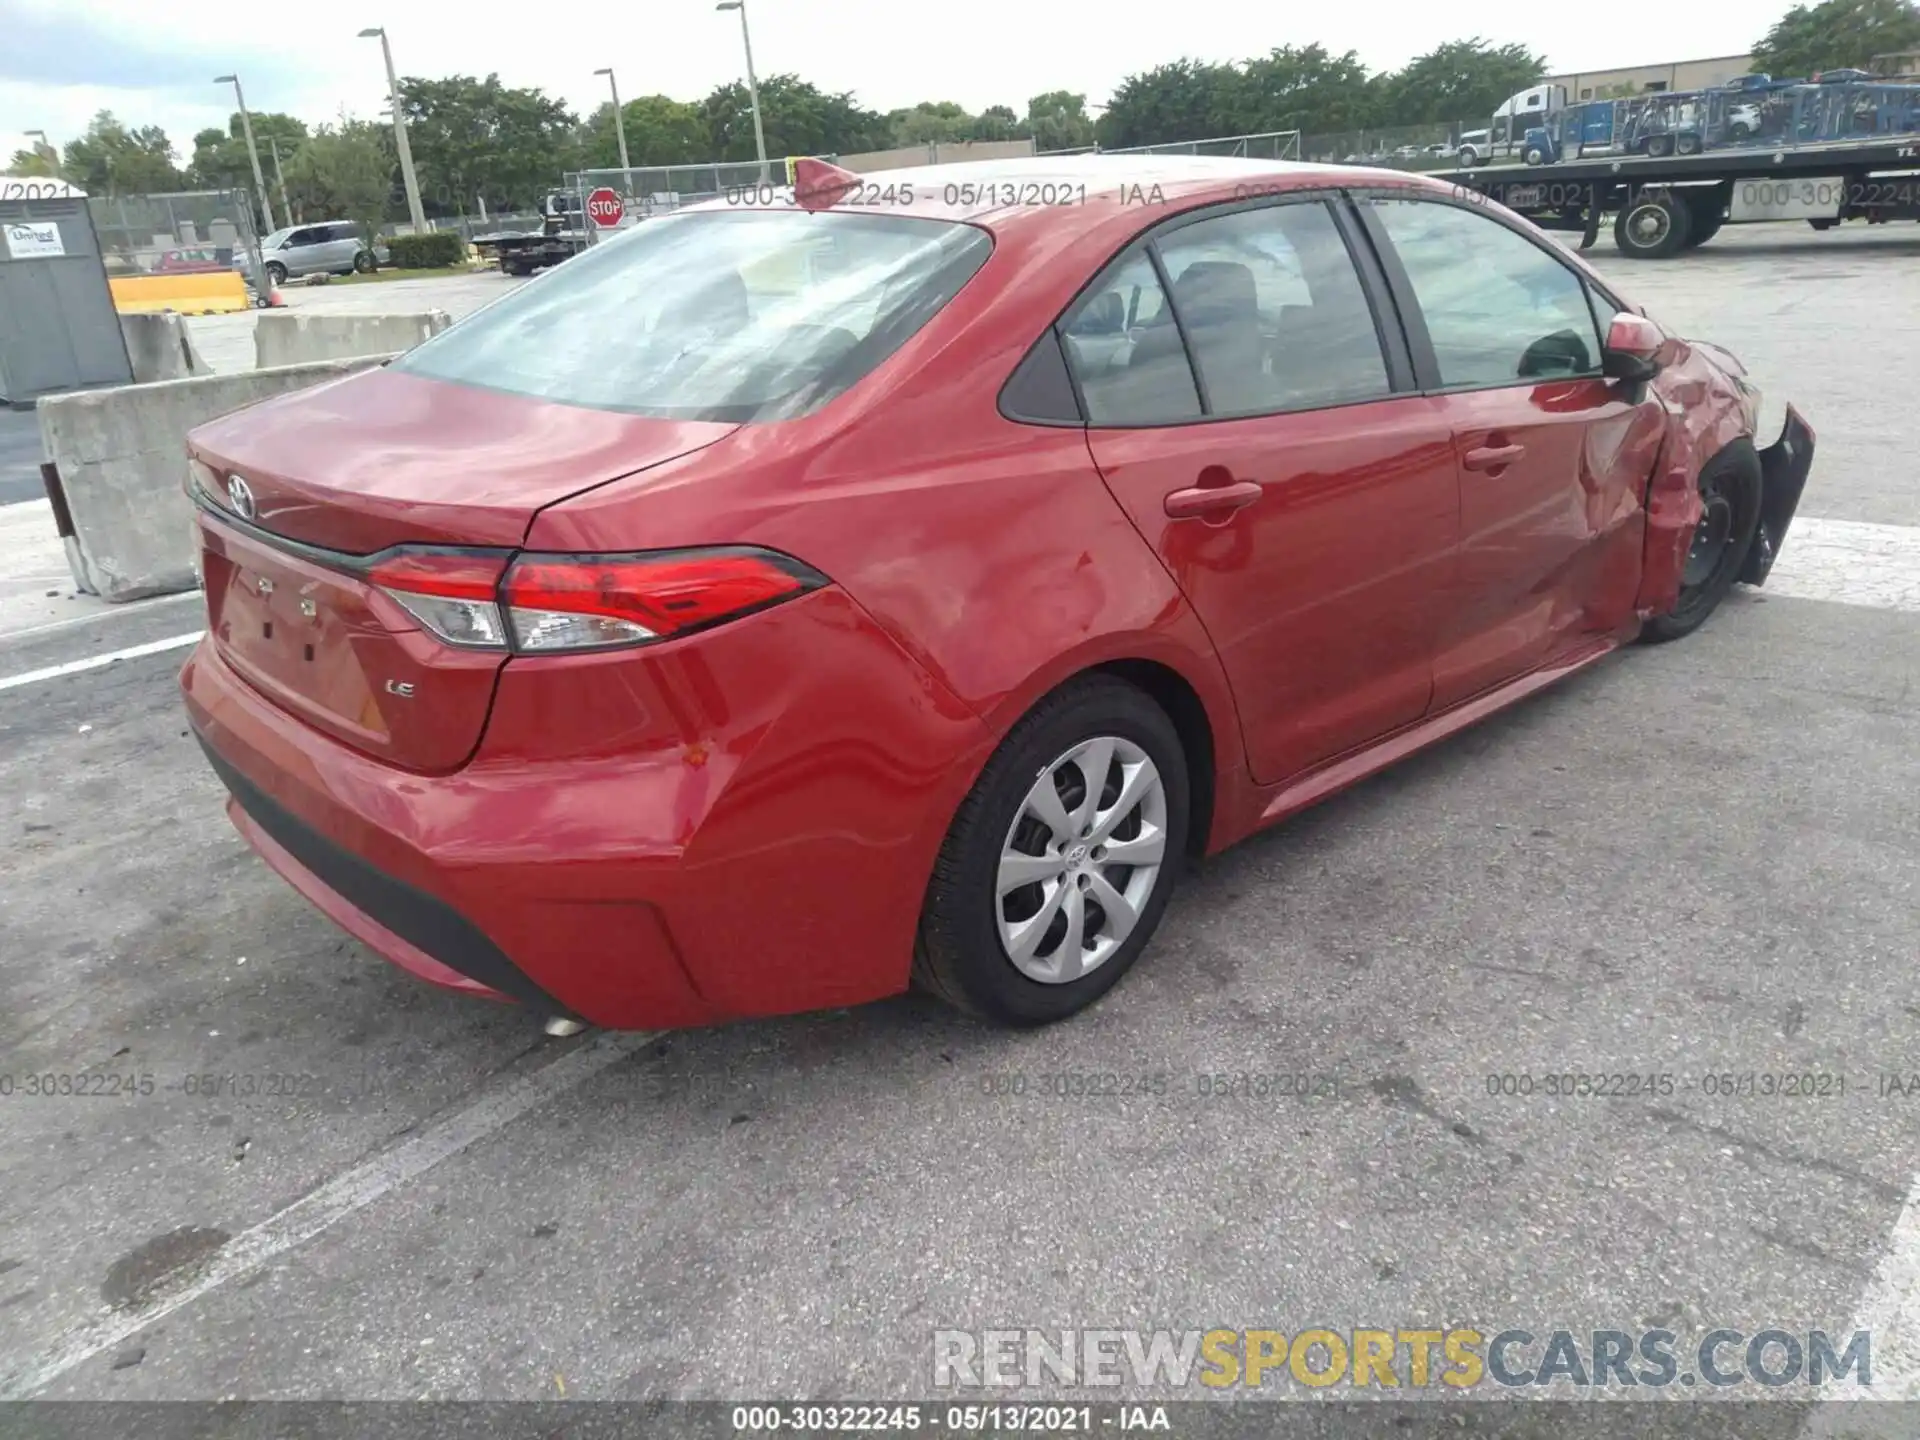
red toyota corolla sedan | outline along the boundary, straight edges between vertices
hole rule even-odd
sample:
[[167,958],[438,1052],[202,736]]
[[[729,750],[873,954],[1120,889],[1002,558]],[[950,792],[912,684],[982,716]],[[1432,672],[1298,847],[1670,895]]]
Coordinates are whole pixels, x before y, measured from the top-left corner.
[[243,835],[286,880],[368,946],[427,981],[522,1003],[554,1028],[679,1026],[866,1001],[919,985],[993,1021],[1028,1025],[1071,1015],[1114,986],[1147,947],[1187,857],[1215,851],[1634,641],[1685,635],[1740,581],[1763,582],[1805,485],[1814,441],[1800,417],[1763,399],[1729,355],[1666,333],[1580,262],[1503,209],[1408,174],[1227,160],[1093,157],[855,176],[803,161],[794,195],[747,194],[648,222],[536,280],[384,367],[244,410],[197,429],[190,442],[210,627],[181,676],[188,710]]

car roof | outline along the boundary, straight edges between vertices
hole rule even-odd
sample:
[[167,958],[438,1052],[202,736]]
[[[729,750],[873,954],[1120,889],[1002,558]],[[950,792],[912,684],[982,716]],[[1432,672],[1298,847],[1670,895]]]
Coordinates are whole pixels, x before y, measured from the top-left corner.
[[[1391,185],[1445,190],[1439,182],[1391,168],[1278,161],[1225,156],[1093,154],[1025,157],[889,169],[861,175],[862,190],[850,193],[831,208],[842,213],[893,213],[970,222],[994,231],[1020,228],[1074,211],[1087,223],[1162,203],[1185,206],[1296,190]],[[738,209],[723,198],[692,207],[699,210]]]

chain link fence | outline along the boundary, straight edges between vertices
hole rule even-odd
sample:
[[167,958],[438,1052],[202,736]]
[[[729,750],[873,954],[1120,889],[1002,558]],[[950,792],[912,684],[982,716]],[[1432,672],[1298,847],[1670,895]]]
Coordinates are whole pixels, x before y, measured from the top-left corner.
[[785,157],[769,157],[764,177],[759,161],[731,162],[586,170],[567,177],[569,190],[582,198],[599,188],[609,188],[621,197],[628,218],[639,218],[753,188],[765,181],[777,187],[786,183]]
[[1036,152],[1041,156],[1156,154],[1208,155],[1279,160],[1296,160],[1300,159],[1302,136],[1296,129],[1127,147],[1111,148],[1096,146],[1073,147]]
[[1453,166],[1460,136],[1475,122],[1457,121],[1408,126],[1309,134],[1295,130],[1264,132],[1119,148],[1088,146],[1038,152],[1050,156],[1093,154],[1111,155],[1167,154],[1204,155],[1289,161],[1379,165],[1418,170]]
[[1470,128],[1469,122],[1436,122],[1427,124],[1314,134],[1304,137],[1301,148],[1304,159],[1314,163],[1361,164],[1418,170],[1451,166],[1463,128]]
[[167,274],[230,270],[258,240],[250,194],[240,189],[90,197],[87,201],[109,275]]

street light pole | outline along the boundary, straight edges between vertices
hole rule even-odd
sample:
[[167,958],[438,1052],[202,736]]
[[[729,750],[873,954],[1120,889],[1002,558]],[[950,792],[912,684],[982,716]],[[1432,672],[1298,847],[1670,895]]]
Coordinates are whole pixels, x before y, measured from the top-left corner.
[[391,50],[387,35],[383,27],[370,27],[359,32],[359,38],[380,38],[389,84],[390,105],[395,133],[396,147],[414,233],[426,233],[427,229],[416,174],[414,169]]
[[631,170],[620,100],[614,73],[611,67],[594,71],[595,75],[605,75],[609,80],[618,144],[619,157],[624,177],[623,196],[632,193]]
[[768,164],[761,110],[753,64],[745,0],[724,0],[715,6],[717,11],[738,10],[740,17],[748,85],[761,183],[766,184],[769,179]]
[[278,148],[277,137],[270,135],[269,140],[280,197],[282,213],[290,227],[295,223],[285,181],[281,154]]
[[231,83],[234,89],[257,192],[268,233],[279,228],[275,221],[271,200],[266,184],[240,81],[236,73],[214,78],[214,84]]

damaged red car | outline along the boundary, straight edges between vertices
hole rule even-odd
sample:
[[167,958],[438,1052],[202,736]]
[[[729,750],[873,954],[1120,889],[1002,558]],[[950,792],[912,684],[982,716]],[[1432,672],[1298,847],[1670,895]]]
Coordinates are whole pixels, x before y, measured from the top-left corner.
[[288,882],[369,947],[429,982],[522,1004],[553,1028],[682,1026],[873,1000],[917,985],[992,1021],[1025,1026],[1065,1017],[1103,995],[1144,955],[1187,858],[1214,852],[1637,640],[1671,641],[1698,629],[1736,583],[1762,584],[1786,537],[1814,452],[1810,429],[1720,350],[1673,335],[1550,239],[1499,207],[1414,175],[1218,159],[1094,157],[854,175],[802,161],[797,192],[750,192],[635,226],[388,364],[207,423],[189,442],[210,625],[181,675],[187,708],[243,836]]

